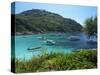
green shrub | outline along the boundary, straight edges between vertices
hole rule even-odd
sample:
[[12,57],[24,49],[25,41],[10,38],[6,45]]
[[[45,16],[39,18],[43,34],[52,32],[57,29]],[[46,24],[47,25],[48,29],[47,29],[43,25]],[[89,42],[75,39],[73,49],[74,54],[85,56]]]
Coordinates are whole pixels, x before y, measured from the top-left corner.
[[35,57],[31,57],[33,58],[29,60],[22,60],[16,59],[15,64],[16,68],[16,72],[18,73],[27,72],[35,72],[46,71],[50,71],[54,70],[52,71],[65,70],[70,70],[81,69],[85,69],[96,68],[97,66],[97,54],[96,50],[78,50],[69,54],[59,53],[48,53],[48,54],[46,53],[40,56]]

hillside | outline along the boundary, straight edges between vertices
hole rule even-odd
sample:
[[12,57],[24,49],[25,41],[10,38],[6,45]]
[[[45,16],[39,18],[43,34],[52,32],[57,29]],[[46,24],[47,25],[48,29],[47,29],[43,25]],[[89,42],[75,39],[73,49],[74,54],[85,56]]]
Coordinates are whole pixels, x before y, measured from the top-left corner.
[[37,9],[33,9],[31,10],[25,11],[15,15],[16,32],[25,33],[29,32],[36,33],[51,32],[80,32],[82,28],[82,26],[74,20],[67,18],[65,18],[57,14],[43,10]]

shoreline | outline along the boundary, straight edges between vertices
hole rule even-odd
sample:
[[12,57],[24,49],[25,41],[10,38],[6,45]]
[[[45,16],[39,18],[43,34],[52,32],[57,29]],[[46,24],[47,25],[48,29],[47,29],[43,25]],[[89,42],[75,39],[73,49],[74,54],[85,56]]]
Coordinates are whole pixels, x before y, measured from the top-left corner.
[[11,35],[30,35],[37,34],[41,34],[52,33],[56,33],[60,34],[65,33],[85,33],[83,32],[22,32],[24,33],[18,32],[14,32],[16,33]]

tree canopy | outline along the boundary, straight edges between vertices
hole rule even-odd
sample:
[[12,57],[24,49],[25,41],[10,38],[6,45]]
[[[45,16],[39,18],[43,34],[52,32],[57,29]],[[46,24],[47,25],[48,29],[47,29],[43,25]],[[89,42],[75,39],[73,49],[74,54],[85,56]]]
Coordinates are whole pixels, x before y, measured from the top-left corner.
[[89,36],[94,35],[92,34],[97,33],[97,16],[93,17],[91,17],[86,19],[84,25],[85,23],[85,28],[84,29],[85,33]]

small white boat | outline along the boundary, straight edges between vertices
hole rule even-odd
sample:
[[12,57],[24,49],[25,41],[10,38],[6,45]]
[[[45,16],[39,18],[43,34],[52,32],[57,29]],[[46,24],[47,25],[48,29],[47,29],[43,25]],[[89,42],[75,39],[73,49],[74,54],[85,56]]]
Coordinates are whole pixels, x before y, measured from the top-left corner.
[[52,40],[46,40],[46,43],[52,45],[54,45],[56,42]]
[[98,43],[97,42],[97,40],[89,39],[88,41],[87,39],[87,43],[94,44]]
[[94,44],[98,43],[97,42],[97,37],[95,36],[91,36],[87,41],[87,43]]
[[71,41],[76,41],[80,40],[80,37],[76,36],[71,36],[67,38]]
[[43,37],[36,37],[40,40],[45,40],[45,38]]

